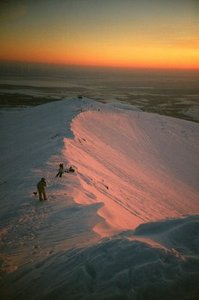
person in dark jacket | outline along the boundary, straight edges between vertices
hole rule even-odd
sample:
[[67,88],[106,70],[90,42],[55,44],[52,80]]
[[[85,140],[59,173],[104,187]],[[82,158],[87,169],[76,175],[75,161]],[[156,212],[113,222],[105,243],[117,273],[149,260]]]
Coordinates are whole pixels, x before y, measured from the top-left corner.
[[45,178],[40,178],[42,179],[38,182],[37,187],[38,192],[39,196],[39,200],[41,201],[43,200],[47,200],[46,191],[45,193],[46,183]]
[[57,174],[56,177],[59,177],[57,176],[61,177],[62,177],[62,176],[64,172],[64,168],[63,163],[60,163],[59,165],[59,169]]
[[70,166],[68,169],[67,168],[65,172],[67,173],[71,173],[75,172],[75,171],[74,167]]

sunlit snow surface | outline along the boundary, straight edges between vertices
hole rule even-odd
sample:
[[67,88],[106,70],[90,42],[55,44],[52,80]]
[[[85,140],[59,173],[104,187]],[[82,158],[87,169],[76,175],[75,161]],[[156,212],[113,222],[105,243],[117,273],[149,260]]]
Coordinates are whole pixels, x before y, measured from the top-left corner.
[[[2,299],[170,299],[198,299],[199,261],[198,255],[199,251],[199,196],[198,185],[199,163],[199,127],[197,123],[142,112],[128,105],[100,104],[84,98],[62,101],[20,111],[1,112],[1,196],[0,200],[1,236],[1,269],[0,294]],[[48,202],[41,202],[32,194],[40,177],[46,177],[47,185]],[[65,173],[62,179],[55,178],[60,161],[66,166],[74,165],[77,171],[73,174]]]

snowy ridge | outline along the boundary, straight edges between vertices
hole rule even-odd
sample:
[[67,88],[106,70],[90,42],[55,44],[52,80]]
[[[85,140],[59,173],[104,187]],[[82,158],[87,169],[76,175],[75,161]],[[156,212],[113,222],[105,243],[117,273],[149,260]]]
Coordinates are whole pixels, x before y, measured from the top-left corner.
[[[199,145],[199,126],[195,123],[142,112],[131,107],[121,105],[101,104],[84,98],[61,101],[22,111],[1,112],[2,143],[1,148],[1,188],[0,215],[1,219],[0,270],[0,299],[57,299],[136,300],[183,299],[196,300],[199,293],[198,285],[199,275],[199,241],[198,237],[199,223],[198,179],[199,167],[198,155]],[[32,194],[38,179],[43,176],[47,179],[48,202],[40,203]],[[67,165],[75,165],[77,171],[73,174],[66,174],[60,179],[54,178],[60,161]]]

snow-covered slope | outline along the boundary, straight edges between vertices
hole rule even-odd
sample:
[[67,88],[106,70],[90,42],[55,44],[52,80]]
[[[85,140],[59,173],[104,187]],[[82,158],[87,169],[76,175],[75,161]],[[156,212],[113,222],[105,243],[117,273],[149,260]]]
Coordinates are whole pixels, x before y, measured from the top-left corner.
[[98,111],[89,111],[81,113],[73,120],[72,129],[75,139],[65,139],[66,148],[65,157],[78,167],[78,176],[82,186],[85,190],[85,194],[75,198],[79,203],[88,204],[98,202],[103,204],[98,213],[106,221],[96,225],[94,230],[102,236],[109,235],[119,231],[134,228],[141,223],[173,217],[178,217],[189,214],[199,213],[199,189],[198,185],[199,163],[199,144],[198,125],[190,122],[137,111],[128,111],[113,109],[102,109]]
[[[189,299],[196,300],[199,292],[197,285],[199,278],[199,241],[198,237],[199,211],[198,183],[199,165],[198,155],[199,145],[199,125],[194,123],[142,112],[130,106],[101,104],[87,99],[71,99],[20,111],[1,112],[0,124],[1,132],[1,175],[0,217],[1,221],[0,288],[1,299],[151,299]],[[40,202],[32,194],[40,177],[46,177],[48,201]],[[63,178],[55,178],[59,162],[77,167],[74,174],[64,174]]]

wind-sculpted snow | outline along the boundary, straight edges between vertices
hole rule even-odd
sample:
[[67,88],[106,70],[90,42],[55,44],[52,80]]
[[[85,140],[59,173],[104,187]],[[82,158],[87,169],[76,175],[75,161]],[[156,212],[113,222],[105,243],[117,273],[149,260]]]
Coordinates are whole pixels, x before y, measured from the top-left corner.
[[[198,238],[199,220],[198,216],[194,216],[175,220],[170,220],[159,222],[149,223],[141,226],[134,231],[128,231],[114,237],[104,239],[92,246],[63,252],[46,260],[41,264],[34,264],[31,269],[27,267],[16,275],[12,274],[9,279],[12,281],[12,288],[15,292],[13,299],[82,299],[89,300],[93,299],[100,300],[104,299],[123,300],[127,299],[136,300],[157,300],[161,299],[170,300],[181,300],[185,299],[196,300],[199,292],[198,282],[199,276],[199,242]],[[13,295],[9,291],[6,296]]]
[[[66,148],[65,155],[78,169],[78,177],[86,195],[74,198],[78,203],[89,204],[99,202],[103,204],[97,213],[105,220],[95,225],[94,230],[103,237],[124,230],[134,228],[141,223],[173,217],[179,217],[183,215],[199,213],[198,179],[199,169],[199,162],[198,158],[199,148],[198,139],[199,141],[198,125],[189,122],[137,111],[130,111],[104,108],[104,110],[83,112],[74,119],[72,125],[72,129],[75,139],[66,139]],[[94,197],[87,197],[89,192]]]

